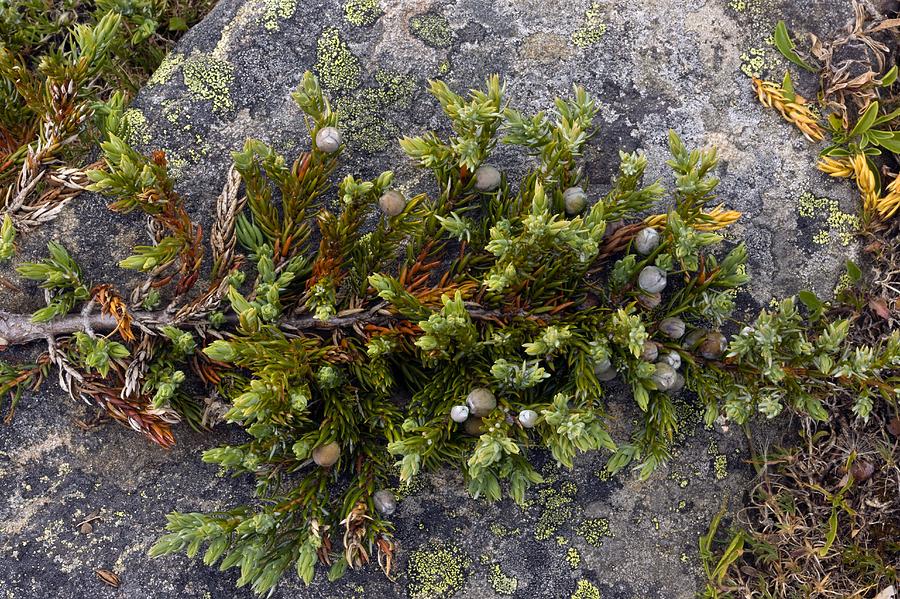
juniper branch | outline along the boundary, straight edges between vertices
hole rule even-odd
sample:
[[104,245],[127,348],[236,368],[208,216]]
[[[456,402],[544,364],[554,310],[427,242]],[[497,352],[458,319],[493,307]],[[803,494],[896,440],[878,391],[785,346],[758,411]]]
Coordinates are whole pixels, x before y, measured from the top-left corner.
[[[0,350],[10,346],[23,345],[52,336],[70,335],[76,332],[92,330],[96,333],[108,333],[115,330],[118,324],[114,317],[107,314],[93,313],[86,317],[78,312],[47,322],[33,322],[30,314],[13,313],[0,310]],[[310,316],[283,319],[279,324],[285,331],[332,331],[338,329],[351,329],[358,325],[369,325],[387,326],[407,319],[386,310],[383,303],[371,309],[323,320]],[[174,314],[164,311],[137,311],[132,314],[134,321],[150,327],[160,327],[176,323],[187,326],[206,324],[205,320],[194,322],[177,321]],[[508,312],[470,308],[469,313],[474,320],[495,320],[521,316],[520,312]],[[227,324],[236,324],[238,317],[235,313],[225,316]]]

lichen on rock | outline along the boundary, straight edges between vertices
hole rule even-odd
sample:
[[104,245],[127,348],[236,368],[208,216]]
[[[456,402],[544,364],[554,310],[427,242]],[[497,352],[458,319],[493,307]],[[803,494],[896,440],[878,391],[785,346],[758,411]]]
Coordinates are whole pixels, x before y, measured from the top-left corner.
[[198,53],[192,55],[186,59],[183,65],[184,82],[193,97],[197,99],[208,100],[212,102],[213,110],[217,112],[229,111],[233,108],[230,89],[234,76],[234,66],[228,61],[209,54]]
[[462,588],[466,579],[466,571],[471,564],[471,560],[456,546],[437,542],[431,542],[411,552],[408,563],[408,583],[407,590],[411,599],[439,599],[451,597]]
[[448,48],[451,44],[453,35],[448,19],[444,16],[437,13],[430,12],[412,17],[409,22],[410,30],[413,34],[427,45],[436,48]]
[[572,42],[577,46],[584,48],[598,43],[606,32],[607,26],[602,19],[603,4],[594,1],[584,14],[581,26],[572,35]]
[[296,9],[297,0],[266,0],[266,6],[263,18],[263,25],[266,30],[271,31],[277,31],[280,27],[280,21],[292,17]]
[[147,145],[150,141],[150,134],[146,117],[141,110],[134,108],[129,108],[123,114],[121,118],[121,131],[124,139],[130,144],[134,146]]
[[334,91],[349,91],[358,88],[361,83],[361,70],[360,61],[341,38],[339,30],[334,27],[328,27],[323,30],[316,43],[317,51],[317,58],[315,69],[323,86]]
[[383,13],[378,3],[378,0],[346,0],[344,7],[344,15],[346,20],[351,24],[359,27],[372,25]]
[[402,128],[384,113],[388,110],[399,111],[408,109],[417,81],[412,77],[380,70],[375,75],[378,87],[366,87],[357,91],[354,95],[341,98],[337,101],[336,106],[341,115],[341,125],[347,143],[353,147],[372,153],[384,150],[391,142],[402,134]]
[[162,61],[154,73],[147,82],[147,86],[160,85],[168,82],[185,60],[185,56],[177,52],[170,52]]

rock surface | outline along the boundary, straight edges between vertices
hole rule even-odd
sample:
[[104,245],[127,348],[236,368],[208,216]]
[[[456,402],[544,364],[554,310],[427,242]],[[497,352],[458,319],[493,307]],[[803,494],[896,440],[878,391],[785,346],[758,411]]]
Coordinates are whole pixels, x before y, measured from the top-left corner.
[[[411,188],[428,189],[426,177],[401,156],[394,138],[446,126],[435,101],[424,92],[426,79],[440,77],[461,92],[495,71],[504,75],[514,106],[529,112],[549,108],[551,99],[579,83],[602,101],[600,132],[586,154],[589,200],[600,196],[617,164],[618,150],[642,149],[650,159],[649,177],[667,181],[665,131],[673,127],[689,145],[720,147],[721,201],[745,214],[735,232],[750,246],[751,296],[758,304],[809,286],[826,295],[835,287],[843,263],[855,250],[844,233],[855,202],[848,186],[833,183],[813,169],[814,150],[798,133],[755,102],[747,75],[754,72],[780,78],[785,66],[765,40],[781,17],[795,30],[827,36],[850,18],[848,4],[838,0],[644,0],[626,3],[579,0],[345,0],[222,0],[206,19],[185,36],[128,112],[130,140],[142,149],[165,149],[192,213],[208,221],[233,151],[249,136],[264,139],[292,158],[309,143],[302,115],[289,97],[306,69],[314,69],[345,116],[342,126],[352,147],[343,170],[369,177],[389,167]],[[289,573],[275,597],[520,597],[689,598],[701,583],[696,539],[727,498],[736,498],[749,482],[746,449],[737,434],[703,430],[689,436],[673,462],[642,484],[625,473],[607,481],[598,476],[606,456],[584,456],[571,474],[546,465],[549,482],[530,495],[531,506],[523,511],[508,501],[488,506],[467,497],[460,477],[447,471],[425,477],[418,490],[401,501],[396,517],[400,570],[396,581],[388,581],[374,566],[328,585],[322,572],[308,590]],[[251,597],[249,590],[234,590],[235,572],[220,573],[184,556],[150,561],[145,551],[162,532],[165,512],[222,509],[245,500],[253,489],[249,480],[223,478],[199,460],[200,452],[238,434],[223,428],[203,436],[181,427],[177,449],[165,453],[124,429],[108,424],[82,430],[74,420],[91,416],[49,387],[47,393],[23,399],[13,424],[0,429],[0,599],[40,597]],[[55,222],[23,240],[20,259],[39,258],[48,237],[64,241],[94,281],[134,281],[114,264],[145,238],[140,216],[110,214],[101,199],[86,193]],[[32,310],[41,298],[23,283],[23,290],[0,297],[0,309]],[[494,162],[513,176],[524,168],[525,158],[501,147]],[[609,408],[620,433],[632,416],[614,400]],[[105,585],[93,572],[102,567],[122,577],[118,590]],[[85,534],[78,527],[94,511],[100,516]],[[815,84],[799,76],[799,88]],[[16,279],[5,265],[0,276]]]

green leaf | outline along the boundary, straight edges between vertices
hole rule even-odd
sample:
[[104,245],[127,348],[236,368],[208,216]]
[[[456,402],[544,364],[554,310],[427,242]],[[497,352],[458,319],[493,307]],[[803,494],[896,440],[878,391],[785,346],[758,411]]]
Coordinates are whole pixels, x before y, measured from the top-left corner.
[[857,283],[862,277],[862,273],[860,269],[856,263],[851,260],[847,260],[847,272],[852,282]]
[[878,101],[873,101],[859,119],[849,134],[850,137],[854,137],[866,133],[872,126],[877,118],[879,107]]
[[795,51],[795,45],[789,34],[788,30],[784,21],[780,20],[776,27],[774,36],[775,44],[780,53],[791,62],[810,72],[817,72],[817,69],[813,67],[803,60]]
[[898,66],[894,65],[891,69],[884,74],[881,79],[880,82],[881,87],[889,87],[897,80],[898,76]]
[[642,411],[646,411],[649,403],[649,392],[642,384],[638,383],[633,386],[633,392],[635,400],[641,409]]
[[825,536],[825,543],[819,550],[819,556],[824,557],[827,555],[836,538],[838,530],[838,511],[836,506],[832,508],[832,512],[828,522],[828,529]]
[[813,292],[807,290],[803,290],[798,293],[798,299],[812,312],[817,312],[822,308],[823,304]]
[[171,31],[188,31],[188,25],[184,18],[178,17],[171,17],[168,23],[168,29]]
[[308,586],[312,582],[314,575],[314,569],[317,561],[316,550],[312,543],[306,541],[301,548],[299,557],[296,564],[298,577]]
[[333,582],[341,578],[345,574],[348,565],[346,560],[343,556],[339,560],[334,563],[329,571],[328,576],[329,582]]
[[879,125],[893,120],[900,117],[900,107],[888,113],[880,116],[874,121],[874,125]]
[[873,130],[869,132],[873,137],[874,143],[894,154],[900,154],[900,131],[896,132],[888,132]]
[[782,83],[782,87],[785,93],[785,99],[790,102],[795,101],[796,97],[790,73],[786,70]]

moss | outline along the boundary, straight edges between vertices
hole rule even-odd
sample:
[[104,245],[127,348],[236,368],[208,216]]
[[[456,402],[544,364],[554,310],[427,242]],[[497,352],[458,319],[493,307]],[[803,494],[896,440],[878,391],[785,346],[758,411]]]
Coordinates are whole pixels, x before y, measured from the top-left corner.
[[599,2],[595,2],[587,10],[584,14],[581,26],[571,36],[572,41],[577,47],[586,48],[597,43],[601,40],[607,29],[607,25],[602,20],[602,6]]
[[577,569],[580,565],[581,561],[581,557],[580,553],[577,548],[573,547],[569,547],[565,556],[566,561],[573,570]]
[[296,9],[296,0],[266,0],[265,4],[266,8],[263,17],[263,24],[265,29],[269,31],[277,31],[280,27],[279,21],[290,18],[294,13]]
[[608,519],[604,518],[594,518],[585,520],[575,528],[575,532],[584,538],[587,543],[595,547],[602,546],[604,538],[610,538],[613,536],[610,528]]
[[323,86],[334,91],[349,91],[358,88],[361,83],[361,68],[359,58],[354,55],[347,45],[341,38],[338,30],[332,26],[324,29],[317,41],[317,61],[315,67]]
[[230,95],[230,87],[233,81],[234,66],[227,61],[208,54],[194,54],[185,61],[183,69],[185,83],[193,98],[212,101],[213,111],[230,111],[233,107]]
[[374,24],[383,13],[378,4],[378,0],[347,0],[344,5],[344,11],[345,19],[354,26],[368,26]]
[[167,55],[162,61],[159,66],[147,82],[147,86],[163,84],[169,81],[177,70],[185,61],[185,55],[173,52]]
[[582,579],[577,582],[576,589],[572,594],[570,599],[601,599],[601,595],[599,589],[594,585],[588,581]]
[[411,599],[432,599],[451,596],[461,589],[465,581],[465,570],[471,566],[471,560],[463,554],[461,550],[453,545],[438,543],[434,542],[426,545],[410,553],[407,569],[408,577],[408,594]]
[[410,31],[427,45],[436,48],[444,48],[449,47],[452,41],[452,32],[447,18],[442,15],[434,13],[427,13],[415,16],[410,21]]
[[347,143],[352,147],[373,153],[384,149],[401,134],[400,127],[390,119],[385,117],[385,110],[404,110],[409,107],[416,81],[413,77],[380,71],[375,76],[378,87],[361,89],[358,94],[338,100],[336,106],[341,115],[341,126]]
[[489,583],[496,593],[500,595],[513,595],[516,591],[518,586],[518,582],[516,578],[504,574],[498,564],[493,564],[490,569],[488,575],[488,579]]
[[129,108],[123,113],[121,121],[121,129],[124,140],[132,146],[139,145],[146,145],[150,143],[151,139],[147,120],[144,114],[139,109],[133,108]]

